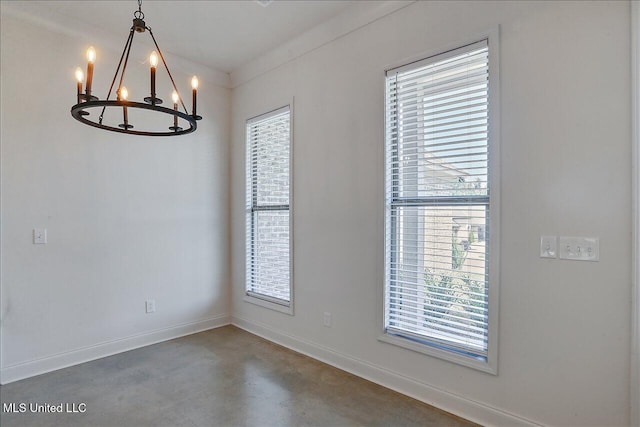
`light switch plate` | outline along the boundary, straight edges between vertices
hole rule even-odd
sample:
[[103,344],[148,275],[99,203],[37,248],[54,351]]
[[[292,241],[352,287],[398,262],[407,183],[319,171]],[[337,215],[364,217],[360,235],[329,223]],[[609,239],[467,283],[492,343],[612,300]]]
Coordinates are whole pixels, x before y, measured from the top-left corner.
[[557,258],[557,240],[556,236],[541,236],[540,249],[540,258]]
[[33,231],[33,244],[46,244],[47,242],[47,229],[41,228],[34,228]]
[[585,261],[599,261],[599,238],[595,237],[567,237],[561,236],[559,239],[559,256],[561,259]]

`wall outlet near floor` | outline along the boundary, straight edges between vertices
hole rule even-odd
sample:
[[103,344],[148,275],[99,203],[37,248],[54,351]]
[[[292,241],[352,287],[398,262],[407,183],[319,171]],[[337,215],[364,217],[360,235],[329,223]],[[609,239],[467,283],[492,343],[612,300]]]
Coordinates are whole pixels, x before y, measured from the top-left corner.
[[47,229],[43,228],[34,228],[33,231],[33,244],[46,244],[47,242]]
[[329,312],[324,312],[323,319],[323,325],[326,327],[331,327],[332,320],[331,319],[331,313]]
[[145,301],[145,310],[147,314],[152,313],[154,313],[156,310],[156,305],[155,300],[151,299]]

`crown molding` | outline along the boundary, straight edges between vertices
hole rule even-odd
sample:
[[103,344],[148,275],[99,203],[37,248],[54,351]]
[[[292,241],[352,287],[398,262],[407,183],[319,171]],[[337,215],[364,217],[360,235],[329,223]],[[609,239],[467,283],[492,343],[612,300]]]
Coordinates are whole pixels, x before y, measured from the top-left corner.
[[230,75],[232,88],[238,87],[263,74],[333,41],[414,3],[416,0],[396,0],[392,1],[366,2],[358,2],[333,18],[318,25],[306,32],[282,45],[271,50],[259,57],[246,63],[232,71]]

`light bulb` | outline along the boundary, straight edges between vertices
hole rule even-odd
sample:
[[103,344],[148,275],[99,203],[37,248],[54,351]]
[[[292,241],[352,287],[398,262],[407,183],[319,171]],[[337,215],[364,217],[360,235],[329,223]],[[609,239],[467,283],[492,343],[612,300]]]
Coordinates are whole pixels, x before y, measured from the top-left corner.
[[93,64],[95,62],[96,56],[96,52],[93,46],[90,46],[87,51],[86,56],[87,54],[87,60],[88,62]]
[[156,52],[154,50],[150,55],[150,63],[151,67],[156,68],[156,67],[158,63],[158,56]]
[[196,76],[193,76],[191,83],[192,89],[197,89],[199,84],[198,79]]
[[78,82],[81,83],[83,82],[84,78],[84,74],[81,68],[79,67],[77,67],[75,71],[75,76]]
[[179,100],[179,98],[178,93],[174,90],[172,94],[172,97],[174,104],[177,104]]
[[123,100],[127,100],[128,96],[128,90],[123,85],[120,90],[120,98]]

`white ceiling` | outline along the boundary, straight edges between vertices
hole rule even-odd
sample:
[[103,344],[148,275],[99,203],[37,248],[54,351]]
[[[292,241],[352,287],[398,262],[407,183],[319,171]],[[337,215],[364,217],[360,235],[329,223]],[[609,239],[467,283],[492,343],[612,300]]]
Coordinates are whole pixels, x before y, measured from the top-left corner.
[[[355,6],[361,7],[363,2],[340,0],[315,0],[297,1],[275,0],[265,7],[253,0],[216,1],[143,0],[142,8],[147,26],[151,27],[162,50],[166,53],[170,53],[227,73],[304,33]],[[100,45],[100,41],[94,39],[106,35],[118,40],[119,45],[124,45],[134,12],[138,9],[137,0],[115,1],[43,1],[24,0],[20,1],[1,1],[2,13],[11,12],[62,28],[72,33],[76,31],[86,37],[88,44]]]

